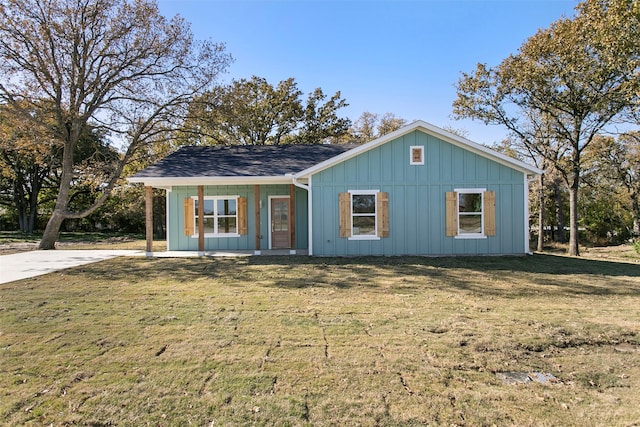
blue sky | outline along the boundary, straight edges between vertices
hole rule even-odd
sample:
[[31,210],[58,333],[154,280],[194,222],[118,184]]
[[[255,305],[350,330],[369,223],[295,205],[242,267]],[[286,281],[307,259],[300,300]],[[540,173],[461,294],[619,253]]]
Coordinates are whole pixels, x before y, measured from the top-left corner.
[[441,127],[448,126],[468,132],[468,139],[489,145],[504,138],[507,134],[502,128],[468,120],[456,121],[451,118],[452,104],[456,97],[455,86],[462,72],[472,72],[478,62],[496,65],[510,54],[515,53],[528,37],[562,17],[571,17],[578,2],[574,0],[454,0],[376,1],[234,0],[159,0],[160,11],[166,16],[180,15],[190,22],[196,38],[224,42],[235,61],[221,81],[225,82],[254,75],[266,78],[273,85],[289,77],[294,78],[305,95],[320,86],[328,96],[339,90],[350,106],[343,110],[343,115],[355,121],[364,111],[381,114],[390,112],[409,121],[420,119]]

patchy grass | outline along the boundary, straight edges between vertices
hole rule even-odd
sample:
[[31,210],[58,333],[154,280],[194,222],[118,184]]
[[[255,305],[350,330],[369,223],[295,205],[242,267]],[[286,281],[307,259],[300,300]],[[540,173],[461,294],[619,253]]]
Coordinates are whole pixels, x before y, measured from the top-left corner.
[[[536,255],[516,258],[365,258],[325,259],[271,257],[167,259],[121,258],[0,286],[0,420],[8,425],[295,425],[545,425],[640,425],[640,265],[628,263]],[[561,383],[508,385],[496,378],[496,372],[531,372],[551,372]]]

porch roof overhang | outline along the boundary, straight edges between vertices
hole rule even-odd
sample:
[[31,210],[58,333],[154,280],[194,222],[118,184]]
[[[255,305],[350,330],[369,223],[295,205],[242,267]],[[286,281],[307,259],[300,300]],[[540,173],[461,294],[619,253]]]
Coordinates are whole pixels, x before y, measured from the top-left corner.
[[279,176],[242,176],[220,177],[203,176],[185,177],[131,177],[127,179],[131,183],[141,183],[145,186],[164,189],[170,189],[175,186],[196,186],[203,185],[207,186],[222,185],[263,185],[294,184],[293,174]]

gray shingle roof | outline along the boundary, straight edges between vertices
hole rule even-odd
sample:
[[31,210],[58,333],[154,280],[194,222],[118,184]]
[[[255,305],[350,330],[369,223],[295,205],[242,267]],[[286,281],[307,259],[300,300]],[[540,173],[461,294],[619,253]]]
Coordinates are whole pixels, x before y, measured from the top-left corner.
[[270,146],[191,146],[183,147],[151,166],[135,174],[132,178],[160,178],[219,177],[278,176],[282,176],[288,173],[296,173],[336,156],[354,147],[353,145],[272,145]]

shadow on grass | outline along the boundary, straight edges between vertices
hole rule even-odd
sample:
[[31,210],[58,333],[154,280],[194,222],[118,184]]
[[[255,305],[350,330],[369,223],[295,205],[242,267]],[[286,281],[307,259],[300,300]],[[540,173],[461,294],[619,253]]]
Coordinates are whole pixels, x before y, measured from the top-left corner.
[[[247,264],[260,266],[279,265],[288,265],[294,268],[313,265],[313,276],[305,280],[279,280],[277,286],[285,288],[300,288],[328,285],[338,288],[350,288],[359,286],[376,287],[402,292],[419,291],[427,287],[445,288],[482,294],[518,297],[545,292],[556,294],[601,295],[640,295],[640,270],[640,266],[629,263],[538,254],[532,256],[512,257],[371,257],[315,258],[305,257],[287,258],[253,257],[248,259]],[[345,274],[341,280],[331,279],[327,284],[325,271],[337,268],[342,269]],[[394,283],[385,287],[384,283]]]
[[199,258],[159,259],[129,258],[124,260],[99,263],[67,270],[66,275],[85,274],[107,281],[125,281],[132,284],[151,281],[183,283],[198,280],[215,280],[229,286],[241,287],[253,284],[286,289],[300,289],[318,287],[328,287],[336,289],[366,288],[386,292],[421,292],[429,288],[508,297],[519,297],[542,293],[561,295],[640,295],[640,265],[617,262],[538,254],[524,257],[381,257],[323,258],[276,256],[262,256],[235,258]]

